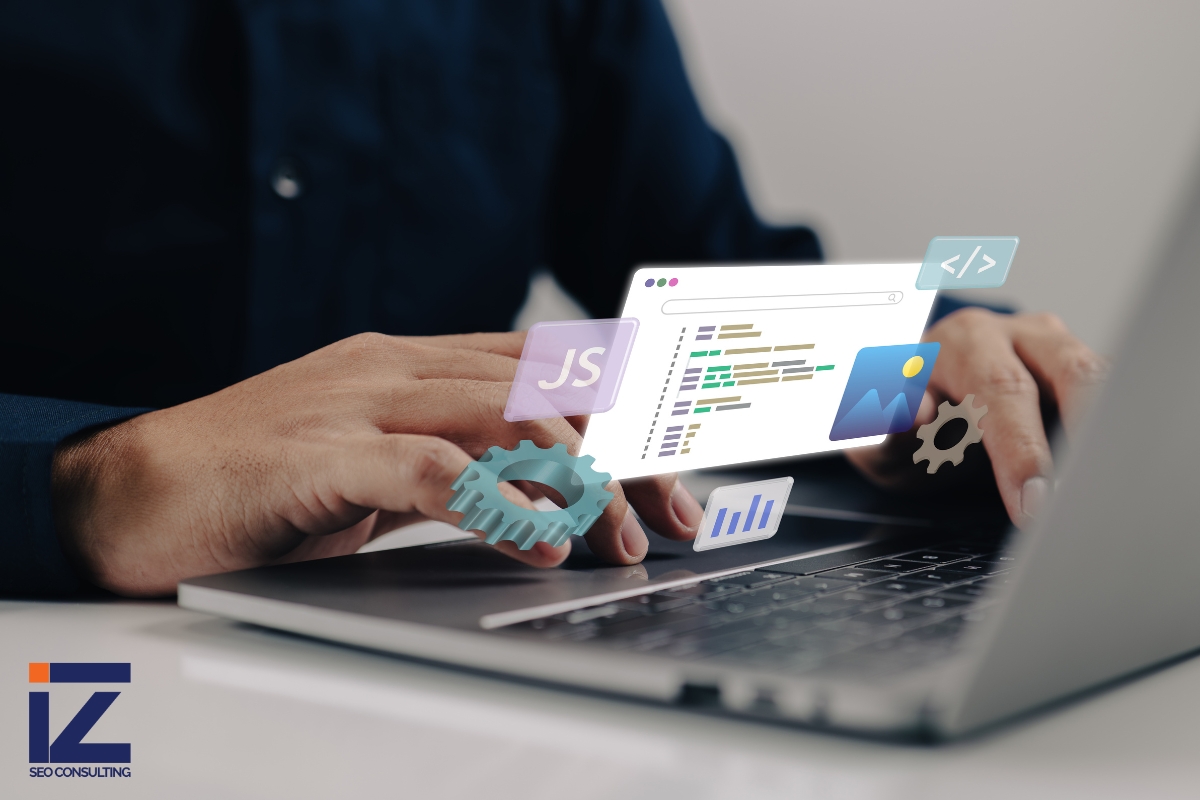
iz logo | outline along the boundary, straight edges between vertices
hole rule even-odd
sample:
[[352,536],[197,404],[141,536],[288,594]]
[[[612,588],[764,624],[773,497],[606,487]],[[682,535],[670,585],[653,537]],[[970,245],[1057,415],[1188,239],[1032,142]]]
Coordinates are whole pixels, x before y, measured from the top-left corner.
[[[130,743],[83,743],[83,739],[121,693],[110,691],[95,691],[54,740],[50,741],[50,693],[46,691],[29,691],[29,763],[129,763],[131,751]],[[29,663],[29,683],[130,683],[131,667],[130,663],[83,663],[67,662],[45,663]]]
[[602,413],[614,407],[639,324],[635,318],[539,322],[529,328],[503,416],[509,422],[563,416]]

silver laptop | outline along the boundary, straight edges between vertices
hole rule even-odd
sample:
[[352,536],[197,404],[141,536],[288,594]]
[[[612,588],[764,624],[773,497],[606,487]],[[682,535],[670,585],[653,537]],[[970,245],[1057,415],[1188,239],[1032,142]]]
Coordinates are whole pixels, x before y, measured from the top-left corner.
[[938,739],[952,737],[1107,684],[1200,650],[1200,426],[1190,415],[1200,386],[1200,183],[1146,286],[1112,374],[1065,460],[1053,503],[1034,530],[1018,534],[984,516],[882,512],[867,489],[830,487],[830,469],[792,465],[801,497],[841,494],[842,509],[792,508],[774,539],[696,554],[688,545],[656,540],[643,565],[611,568],[578,551],[562,569],[536,570],[513,562],[483,543],[458,541],[185,580],[179,587],[179,605],[229,618],[358,646],[534,680],[734,714],[865,733]]

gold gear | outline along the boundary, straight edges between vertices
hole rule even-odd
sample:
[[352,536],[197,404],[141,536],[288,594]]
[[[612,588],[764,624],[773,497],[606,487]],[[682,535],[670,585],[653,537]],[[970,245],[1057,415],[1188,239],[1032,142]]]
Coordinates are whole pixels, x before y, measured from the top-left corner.
[[[987,406],[973,407],[974,395],[969,393],[959,405],[953,405],[948,401],[943,401],[939,406],[939,413],[935,420],[919,427],[916,436],[922,440],[922,446],[913,454],[913,463],[917,464],[924,460],[929,461],[928,474],[935,474],[944,462],[950,462],[956,466],[962,462],[966,448],[970,445],[981,441],[984,431],[977,425],[988,410]],[[954,419],[964,419],[968,424],[967,430],[959,442],[947,449],[939,449],[935,444],[935,436],[945,424]]]

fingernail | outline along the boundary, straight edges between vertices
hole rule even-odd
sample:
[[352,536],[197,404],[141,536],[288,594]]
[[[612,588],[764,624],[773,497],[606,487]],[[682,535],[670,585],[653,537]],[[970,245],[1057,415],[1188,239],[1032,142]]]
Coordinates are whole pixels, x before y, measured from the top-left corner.
[[626,512],[621,529],[621,538],[624,549],[629,556],[638,559],[642,558],[648,549],[648,538],[630,510]]
[[1021,506],[1023,514],[1030,519],[1036,518],[1042,510],[1049,495],[1050,489],[1049,481],[1043,477],[1034,477],[1027,480],[1024,484],[1021,491]]
[[703,517],[703,509],[698,502],[682,483],[677,480],[671,494],[671,506],[675,515],[683,525],[689,529],[694,529],[698,527]]

